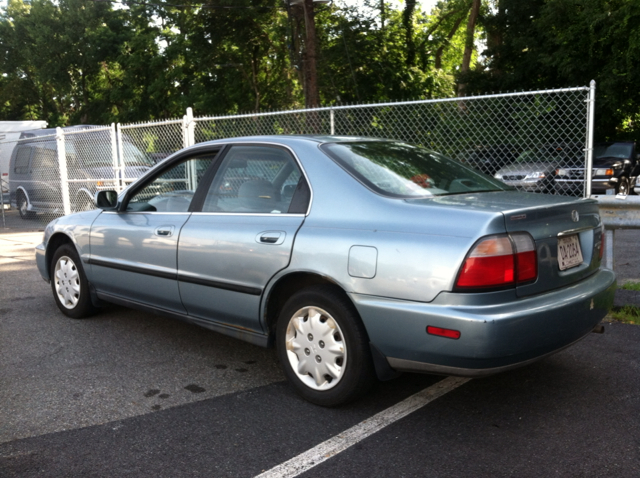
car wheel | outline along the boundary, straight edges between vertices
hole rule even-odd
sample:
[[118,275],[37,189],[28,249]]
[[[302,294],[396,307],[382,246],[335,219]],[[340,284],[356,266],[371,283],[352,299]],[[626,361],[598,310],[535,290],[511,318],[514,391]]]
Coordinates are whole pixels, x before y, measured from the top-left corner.
[[367,391],[375,380],[375,375],[367,333],[354,306],[342,292],[330,286],[314,286],[294,294],[285,304],[278,319],[276,335],[278,355],[286,377],[300,395],[310,402],[324,406],[337,406],[356,399]]
[[51,285],[55,301],[59,309],[67,316],[73,318],[84,318],[92,315],[98,310],[91,302],[89,287],[80,259],[74,247],[68,244],[64,244],[57,249],[53,256],[51,264]]
[[622,176],[620,178],[616,188],[616,194],[620,194],[627,195],[629,194],[629,181],[627,177]]
[[17,195],[16,205],[19,212],[20,217],[24,220],[25,219],[29,219],[33,218],[33,212],[28,210],[28,202],[26,196],[20,191]]

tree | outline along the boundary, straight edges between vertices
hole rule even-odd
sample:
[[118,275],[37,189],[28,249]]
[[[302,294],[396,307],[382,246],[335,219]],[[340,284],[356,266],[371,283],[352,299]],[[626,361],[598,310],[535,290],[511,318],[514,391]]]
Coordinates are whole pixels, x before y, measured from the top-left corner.
[[496,0],[494,12],[481,19],[488,32],[485,71],[469,71],[464,78],[467,88],[476,92],[499,90],[553,88],[587,85],[591,79],[597,80],[596,119],[596,139],[640,138],[640,42],[640,0],[532,0],[525,2],[514,0]]

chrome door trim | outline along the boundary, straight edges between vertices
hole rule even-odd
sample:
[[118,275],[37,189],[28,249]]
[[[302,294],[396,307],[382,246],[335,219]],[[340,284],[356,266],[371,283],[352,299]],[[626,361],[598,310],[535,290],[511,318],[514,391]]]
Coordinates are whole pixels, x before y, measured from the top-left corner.
[[263,289],[258,287],[254,287],[237,284],[225,281],[214,280],[191,276],[184,273],[178,273],[177,281],[199,285],[225,290],[242,293],[250,295],[259,296],[262,294]]
[[172,280],[176,280],[180,282],[190,283],[209,287],[258,296],[262,295],[263,288],[247,286],[225,281],[206,279],[199,277],[195,277],[169,269],[144,265],[134,264],[128,262],[83,255],[82,261],[88,264],[120,270]]
[[112,259],[98,258],[94,256],[89,256],[85,261],[83,256],[83,262],[94,265],[141,274],[173,280],[177,280],[178,275],[176,270],[161,267],[135,264],[123,261],[117,261]]

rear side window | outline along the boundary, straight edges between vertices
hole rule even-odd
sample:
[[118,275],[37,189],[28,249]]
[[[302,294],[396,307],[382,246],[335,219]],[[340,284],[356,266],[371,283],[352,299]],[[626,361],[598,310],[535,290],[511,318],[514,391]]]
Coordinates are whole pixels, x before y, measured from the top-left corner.
[[282,214],[283,213],[304,213],[308,206],[308,193],[305,200],[303,197],[308,188],[294,158],[286,151],[280,148],[265,146],[248,146],[238,145],[231,148],[225,157],[205,199],[202,212]]
[[16,153],[14,168],[14,173],[19,174],[27,174],[29,171],[29,163],[31,155],[31,147],[19,147]]

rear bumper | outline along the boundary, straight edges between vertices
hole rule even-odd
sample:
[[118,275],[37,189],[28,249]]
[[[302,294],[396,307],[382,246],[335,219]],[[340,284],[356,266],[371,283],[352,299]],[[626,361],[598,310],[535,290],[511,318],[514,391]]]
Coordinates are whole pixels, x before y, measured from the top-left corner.
[[[386,357],[391,367],[400,371],[411,371],[466,376],[480,376],[492,374],[527,364],[563,349],[585,336],[602,320],[612,305],[616,286],[615,275],[611,270],[601,269],[592,276],[568,287],[526,298],[516,298],[513,291],[484,294],[464,294],[442,293],[432,303],[419,303],[353,294],[352,297],[367,329],[370,340]],[[428,325],[461,331],[460,339],[455,340],[426,334]]]

